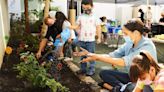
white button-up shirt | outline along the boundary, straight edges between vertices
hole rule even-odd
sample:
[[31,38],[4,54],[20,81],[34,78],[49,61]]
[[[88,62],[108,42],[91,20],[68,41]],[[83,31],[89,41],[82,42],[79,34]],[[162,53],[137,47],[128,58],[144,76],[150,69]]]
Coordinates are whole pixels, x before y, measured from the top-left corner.
[[76,23],[78,24],[76,25],[80,25],[80,29],[78,33],[78,40],[81,41],[86,41],[84,42],[88,41],[87,42],[95,41],[96,30],[96,26],[100,25],[101,23],[98,17],[97,19],[93,14],[89,15],[83,14],[79,16]]

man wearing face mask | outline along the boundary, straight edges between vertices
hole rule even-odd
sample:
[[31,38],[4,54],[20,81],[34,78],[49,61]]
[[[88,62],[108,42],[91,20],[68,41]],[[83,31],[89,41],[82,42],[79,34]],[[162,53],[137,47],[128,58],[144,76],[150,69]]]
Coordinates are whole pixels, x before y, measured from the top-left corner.
[[[76,24],[76,26],[72,27],[72,28],[76,30],[78,34],[78,38],[79,42],[78,43],[80,46],[81,47],[87,50],[92,53],[94,53],[95,49],[95,41],[97,41],[97,43],[100,43],[101,37],[101,20],[100,22],[99,18],[95,17],[95,15],[93,15],[92,11],[93,5],[93,1],[91,0],[82,0],[82,6],[83,12],[78,18]],[[81,63],[81,70],[76,73],[78,74],[86,75],[88,76],[92,76],[95,72],[95,61],[91,61],[89,67],[89,69],[87,69],[87,63]],[[85,58],[86,58],[86,56],[83,56],[82,58],[81,56],[81,60]]]
[[[108,54],[97,54],[91,53],[86,50],[83,49],[83,51],[75,54],[77,54],[77,56],[81,56],[85,55],[89,56],[81,61],[83,62],[87,62],[95,60],[95,61],[99,61],[107,63],[118,66],[124,67],[127,70],[125,71],[109,70],[102,70],[100,73],[100,78],[104,81],[98,85],[109,90],[113,92],[120,92],[121,88],[125,87],[124,83],[125,84],[128,84],[126,83],[130,82],[129,74],[128,74],[132,60],[134,56],[139,54],[142,50],[145,50],[150,53],[150,54],[156,62],[157,61],[157,57],[156,48],[151,39],[145,38],[143,35],[145,29],[143,22],[139,19],[132,19],[123,26],[122,31],[124,33],[124,37],[125,41],[124,45],[113,52],[111,52]],[[148,91],[147,91],[145,92],[150,92]]]

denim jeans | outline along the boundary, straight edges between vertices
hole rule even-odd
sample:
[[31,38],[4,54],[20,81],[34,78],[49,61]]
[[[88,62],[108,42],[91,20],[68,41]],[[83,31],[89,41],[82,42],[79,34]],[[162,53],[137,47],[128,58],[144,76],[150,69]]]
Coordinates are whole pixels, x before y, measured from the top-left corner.
[[128,73],[121,72],[116,70],[102,70],[99,75],[100,75],[100,77],[104,82],[109,84],[114,87],[117,86],[122,86],[119,84],[128,84],[126,83],[130,82],[130,78],[128,74]]
[[[89,42],[79,41],[78,43],[80,47],[81,47],[92,53],[96,52],[95,51],[95,41],[91,42]],[[92,72],[96,71],[95,70],[95,66],[96,62],[95,61],[91,61],[88,63],[90,63],[89,67],[89,71]],[[81,63],[81,69],[83,72],[87,72],[87,63]],[[86,58],[86,56],[82,56],[84,57],[81,57],[81,60],[85,58]]]

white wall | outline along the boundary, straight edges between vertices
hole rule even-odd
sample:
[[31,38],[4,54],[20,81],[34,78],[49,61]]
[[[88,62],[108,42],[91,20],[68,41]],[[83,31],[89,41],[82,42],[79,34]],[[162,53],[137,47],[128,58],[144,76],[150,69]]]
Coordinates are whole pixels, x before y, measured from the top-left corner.
[[132,19],[132,13],[133,7],[132,9],[131,5],[127,4],[117,4],[116,13],[116,19],[121,22],[121,26],[123,26],[128,20]]
[[[152,21],[154,22],[158,22],[161,17],[161,11],[164,11],[164,6],[162,5],[156,5],[158,6],[153,5],[149,7],[151,7],[152,15],[152,19],[153,17]],[[143,9],[143,10],[145,14],[147,10],[147,6],[145,5],[141,5],[137,7],[134,7],[133,12],[133,17],[136,18],[134,17],[139,17],[138,9],[139,11],[139,9]]]
[[67,9],[68,11],[67,6],[67,0],[53,0],[50,5],[55,7],[59,7],[59,10],[63,12],[66,16],[68,16],[68,12]]
[[108,19],[117,20],[121,22],[121,26],[122,25],[132,18],[132,8],[131,6],[133,5],[127,4],[119,4],[105,3],[94,3],[94,6],[93,13],[98,17],[106,16]]
[[[19,17],[21,17],[21,1],[19,0],[6,0],[8,1],[8,5],[9,13],[14,13],[18,14],[18,16],[14,16],[14,18]],[[24,1],[25,0],[23,0],[23,1]]]
[[94,6],[93,13],[98,17],[106,16],[108,19],[113,19],[114,20],[116,16],[115,13],[116,15],[115,8],[116,10],[115,6],[116,8],[115,4],[105,3],[94,3]]
[[7,41],[5,39],[6,36],[9,36],[9,32],[10,28],[9,20],[8,15],[9,17],[8,12],[8,7],[7,0],[0,0],[0,43],[1,41],[0,45],[1,43],[0,48],[0,69],[3,61],[4,52],[7,44]]

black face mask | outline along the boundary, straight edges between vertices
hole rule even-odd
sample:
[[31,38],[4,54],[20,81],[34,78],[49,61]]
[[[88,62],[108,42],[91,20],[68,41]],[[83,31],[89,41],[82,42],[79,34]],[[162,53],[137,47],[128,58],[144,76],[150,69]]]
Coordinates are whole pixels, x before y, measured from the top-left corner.
[[88,15],[91,14],[92,10],[93,9],[86,9],[88,10],[83,10],[84,13]]

